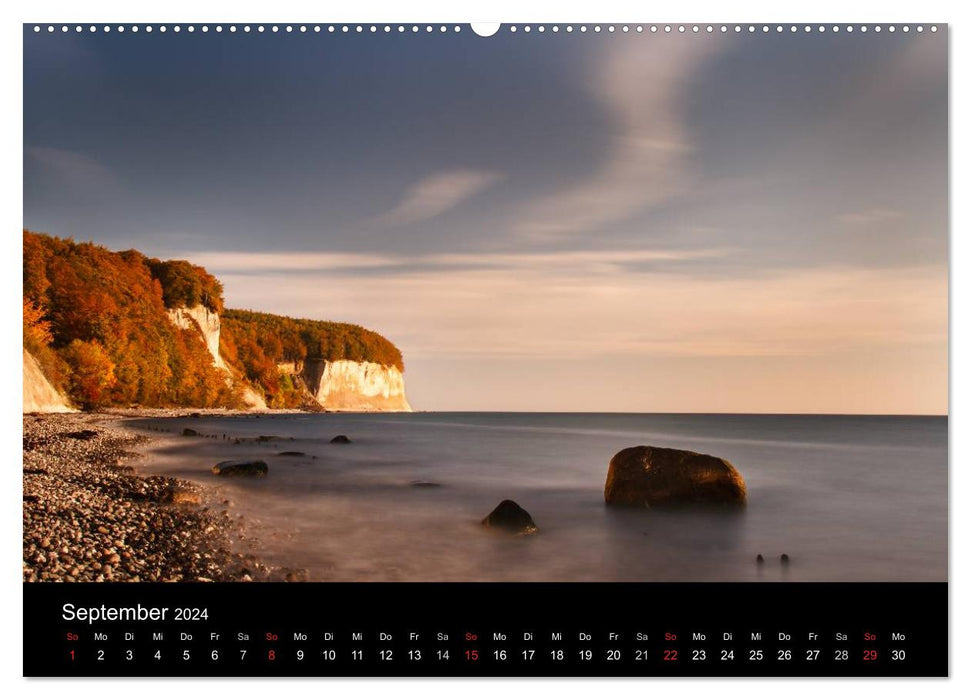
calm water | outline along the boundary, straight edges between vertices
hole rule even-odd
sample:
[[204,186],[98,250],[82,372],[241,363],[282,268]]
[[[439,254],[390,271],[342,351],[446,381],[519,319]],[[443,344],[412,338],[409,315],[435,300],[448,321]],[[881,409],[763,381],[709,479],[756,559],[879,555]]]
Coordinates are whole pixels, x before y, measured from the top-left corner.
[[[308,569],[313,580],[608,581],[738,581],[761,580],[862,581],[939,581],[947,578],[947,420],[943,417],[871,417],[612,414],[508,414],[430,413],[391,415],[289,415],[135,420],[135,427],[155,426],[178,432],[184,427],[230,437],[280,436],[288,439],[270,444],[236,444],[218,439],[176,438],[153,450],[146,470],[177,475],[218,486],[260,541],[259,550],[269,563]],[[725,457],[739,469],[748,484],[749,506],[741,513],[632,511],[604,507],[603,486],[610,457],[622,448],[641,444],[683,448]],[[503,537],[484,530],[478,522],[504,497],[515,500],[531,513],[541,532],[533,537]],[[208,473],[215,460],[261,456],[271,466],[267,479],[226,481]],[[341,432],[352,437],[352,445],[330,445],[328,440]],[[276,457],[281,450],[302,450],[308,458]],[[414,488],[416,479],[441,484],[441,488]],[[793,560],[786,569],[777,560],[783,551]],[[763,567],[754,563],[758,552],[767,558]]]

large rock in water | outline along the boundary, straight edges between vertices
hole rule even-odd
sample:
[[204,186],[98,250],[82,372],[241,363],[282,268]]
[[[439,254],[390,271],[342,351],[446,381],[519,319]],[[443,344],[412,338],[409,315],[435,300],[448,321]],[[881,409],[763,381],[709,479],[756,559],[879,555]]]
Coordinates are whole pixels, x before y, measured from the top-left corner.
[[684,450],[649,446],[638,446],[623,449],[613,457],[609,465],[604,494],[607,504],[646,507],[703,503],[712,504],[744,505],[746,498],[746,485],[740,473],[725,459]]
[[259,460],[231,460],[218,463],[212,468],[212,473],[219,476],[238,476],[261,477],[266,476],[268,469],[266,462]]
[[501,529],[516,534],[531,534],[537,531],[537,527],[528,512],[511,500],[505,499],[493,511],[482,520],[482,526]]

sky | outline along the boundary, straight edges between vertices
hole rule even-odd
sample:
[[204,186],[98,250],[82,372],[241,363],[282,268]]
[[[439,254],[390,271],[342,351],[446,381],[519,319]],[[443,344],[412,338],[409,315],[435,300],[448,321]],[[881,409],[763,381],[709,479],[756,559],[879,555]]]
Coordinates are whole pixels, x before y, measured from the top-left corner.
[[402,349],[408,398],[417,410],[837,413],[948,413],[948,86],[946,33],[606,34],[501,32],[487,39],[464,31],[426,34],[58,33],[24,33],[24,225],[29,229],[203,265],[223,281],[227,306],[356,323],[383,333]]

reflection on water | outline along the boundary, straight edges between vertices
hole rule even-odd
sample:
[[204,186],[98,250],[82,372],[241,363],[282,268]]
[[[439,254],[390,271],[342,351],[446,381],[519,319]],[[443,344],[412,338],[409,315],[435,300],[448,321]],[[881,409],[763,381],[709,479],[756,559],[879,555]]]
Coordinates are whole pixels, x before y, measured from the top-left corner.
[[[272,443],[176,437],[154,449],[148,469],[216,485],[261,541],[260,551],[269,563],[309,570],[312,580],[607,581],[887,580],[892,581],[947,580],[947,420],[942,417],[874,417],[605,414],[452,414],[392,415],[296,415],[139,419],[134,425],[164,427],[175,432],[190,426],[204,433],[242,437],[276,435],[286,439]],[[602,490],[610,457],[620,449],[640,443],[711,453],[732,461],[746,479],[750,504],[742,511],[704,510],[652,511],[606,508]],[[533,537],[508,537],[485,531],[478,522],[503,498],[512,498],[530,512],[541,531]],[[214,461],[254,456],[267,460],[271,472],[266,479],[226,481],[208,473]],[[353,439],[350,445],[330,445],[330,438],[344,432]],[[284,450],[305,452],[305,457],[278,456]],[[441,487],[415,487],[414,481],[433,482]],[[778,561],[783,551],[792,558],[788,567]]]

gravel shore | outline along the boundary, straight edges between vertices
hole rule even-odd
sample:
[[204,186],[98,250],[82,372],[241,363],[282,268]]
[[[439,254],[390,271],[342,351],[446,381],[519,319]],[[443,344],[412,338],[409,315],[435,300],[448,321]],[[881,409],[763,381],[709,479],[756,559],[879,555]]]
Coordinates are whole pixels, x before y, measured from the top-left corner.
[[115,417],[92,414],[40,414],[23,416],[23,581],[234,581],[267,580],[277,577],[251,555],[235,553],[232,545],[241,533],[226,511],[210,509],[211,495],[197,485],[183,480],[159,476],[138,476],[131,464],[140,457],[135,450],[150,439],[121,429],[103,425]]

